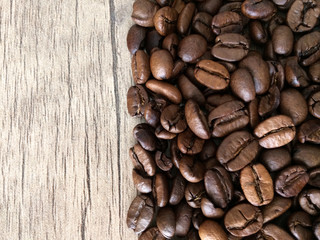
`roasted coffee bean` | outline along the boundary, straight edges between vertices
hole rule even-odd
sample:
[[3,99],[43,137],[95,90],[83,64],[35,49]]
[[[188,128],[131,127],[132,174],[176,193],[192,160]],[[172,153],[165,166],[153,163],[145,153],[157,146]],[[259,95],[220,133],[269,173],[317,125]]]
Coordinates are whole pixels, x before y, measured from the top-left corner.
[[200,238],[206,240],[206,239],[211,240],[228,240],[227,234],[226,233],[223,229],[217,222],[210,220],[205,220],[200,226],[199,230],[199,234]]
[[295,0],[274,0],[272,1],[276,4],[279,9],[284,10],[288,9],[294,1]]
[[236,97],[233,96],[229,94],[212,94],[207,97],[206,104],[207,104],[206,108],[208,111],[212,111],[212,110],[220,105],[225,103],[229,101],[236,100]]
[[159,207],[163,207],[167,205],[169,197],[168,181],[166,177],[163,173],[157,173],[154,178],[153,181],[153,188],[152,192],[155,202],[155,204]]
[[177,207],[175,211],[176,216],[175,217],[176,221],[175,236],[182,237],[183,237],[187,235],[190,228],[192,217],[192,213],[193,209],[184,201],[177,206]]
[[178,49],[178,56],[185,62],[189,63],[193,63],[205,53],[207,49],[207,42],[205,38],[198,34],[192,34],[182,39],[179,44]]
[[309,176],[310,176],[308,184],[312,186],[320,188],[320,168],[316,168],[314,169],[309,172]]
[[217,148],[216,143],[215,145],[213,138],[206,140],[204,144],[203,148],[199,155],[200,159],[203,161],[205,161],[209,159],[215,157]]
[[176,134],[174,133],[172,133],[166,130],[161,126],[163,125],[159,125],[155,130],[155,134],[157,138],[162,139],[168,140],[172,139],[176,137]]
[[293,34],[291,30],[288,26],[284,25],[278,25],[274,30],[272,36],[272,41],[274,52],[280,55],[288,56],[292,51],[294,42],[294,38]]
[[185,239],[190,240],[201,240],[199,236],[198,231],[196,229],[192,228],[188,233],[187,238]]
[[306,184],[308,183],[309,177],[305,167],[298,165],[294,165],[286,168],[279,173],[275,180],[275,191],[280,195],[284,197],[293,197],[298,195]]
[[288,11],[287,16],[287,22],[290,28],[295,32],[302,32],[309,31],[315,26],[317,22],[317,18],[319,17],[320,11],[319,5],[316,0],[295,0]]
[[173,0],[172,7],[175,8],[178,13],[179,15],[185,6],[187,4],[182,0]]
[[262,227],[263,223],[263,217],[261,211],[256,207],[246,203],[242,203],[237,205],[228,211],[225,216],[224,220],[224,224],[227,230],[233,235],[239,237],[245,237],[254,234],[259,231]]
[[303,165],[308,169],[314,168],[316,167],[320,167],[320,149],[317,145],[309,144],[296,144],[293,150],[293,159],[295,163]]
[[192,19],[195,12],[196,7],[195,3],[190,2],[186,4],[186,5],[180,13],[178,18],[177,25],[177,29],[179,33],[183,35],[186,34],[191,24]]
[[300,66],[298,63],[298,58],[296,57],[289,57],[286,62],[285,67],[285,71],[286,79],[289,84],[290,85],[294,87],[307,87],[309,84],[309,78],[306,73]]
[[136,84],[144,84],[148,79],[150,75],[150,70],[149,57],[143,50],[139,50],[133,55],[132,60],[132,65],[131,63],[132,71],[132,75],[134,80]]
[[147,88],[155,93],[165,97],[170,101],[175,104],[179,104],[182,100],[182,96],[178,88],[177,88],[171,84],[163,81],[155,80],[148,80],[146,84],[146,86]]
[[205,98],[202,92],[188,79],[185,75],[181,74],[178,79],[178,85],[181,92],[185,100],[193,99],[195,101],[200,105],[204,105],[205,103]]
[[320,91],[317,91],[310,95],[308,102],[309,108],[309,113],[313,115],[315,117],[319,119],[320,119]]
[[[149,102],[145,105],[144,111],[144,115],[143,113],[145,119],[148,124],[155,128],[159,125],[160,119],[160,114],[161,114],[159,110],[157,109],[157,105],[155,101],[153,100]],[[156,131],[156,136],[157,134],[157,129]]]
[[275,61],[277,60],[277,56],[275,52],[274,53],[273,44],[271,40],[267,41],[267,42],[265,46],[264,53],[263,51],[264,57],[265,59],[271,61],[269,60]]
[[179,163],[179,169],[183,177],[189,182],[196,183],[202,181],[204,177],[205,171],[205,167],[202,162],[201,162],[197,160],[192,156],[187,156],[182,157]]
[[162,8],[161,8],[154,14],[153,21],[155,28],[160,35],[162,36],[166,36],[175,31],[177,23],[178,17],[178,13],[174,8],[167,6]]
[[147,229],[151,222],[153,218],[154,212],[154,205],[151,199],[146,195],[138,195],[132,202],[130,206],[127,214],[127,218],[126,222],[128,227],[134,230],[137,234],[142,232],[146,229]]
[[162,235],[166,238],[171,238],[173,237],[175,233],[176,223],[175,218],[175,214],[172,208],[170,207],[163,207],[165,208],[160,208],[158,214],[156,218],[156,223],[158,228]]
[[199,106],[194,100],[191,99],[186,102],[185,109],[185,115],[187,123],[189,127],[195,135],[202,139],[209,139],[211,135],[210,132],[206,117],[202,111]]
[[149,239],[156,240],[166,240],[166,239],[161,233],[157,227],[153,227],[151,228],[150,228],[144,232],[143,233],[139,238],[138,240],[151,240]]
[[169,51],[165,50],[158,50],[154,52],[153,52],[150,58],[150,63],[151,71],[154,77],[159,80],[167,79],[171,78],[173,69],[173,65],[174,65],[172,56]]
[[266,223],[278,217],[287,211],[292,205],[292,200],[288,198],[280,197],[282,196],[275,195],[274,199],[268,205],[264,206],[261,208],[263,216],[263,223]]
[[295,130],[294,124],[290,118],[284,115],[278,115],[269,118],[262,122],[254,129],[254,133],[259,139],[259,143],[261,147],[268,148],[275,148],[283,146],[292,141],[295,136],[296,131]]
[[179,75],[184,72],[187,66],[187,64],[181,60],[179,59],[175,61],[173,70],[172,74],[172,78],[176,78]]
[[184,131],[187,127],[187,122],[186,122],[184,113],[182,108],[181,108],[177,105],[172,104],[166,107],[161,114],[160,121],[163,128],[170,132],[175,133],[180,133]]
[[252,39],[254,41],[259,44],[265,44],[268,40],[268,35],[266,30],[260,21],[256,20],[254,20],[250,22],[249,26],[250,36]]
[[179,149],[183,154],[194,155],[200,153],[203,147],[205,140],[201,139],[194,134],[188,127],[184,132],[179,134],[177,138],[177,144]]
[[150,31],[147,34],[145,42],[146,42],[145,44],[146,46],[145,47],[148,53],[150,54],[152,53],[154,49],[158,49],[161,45],[161,44],[163,37],[154,29]]
[[260,99],[258,108],[258,112],[261,117],[265,117],[269,115],[275,111],[278,107],[281,101],[280,98],[280,92],[277,86],[276,85],[272,85],[269,89],[267,94],[263,95]]
[[224,213],[225,213],[223,209],[219,208],[214,206],[213,202],[211,201],[207,198],[203,197],[201,201],[201,210],[203,213],[205,217],[214,219],[218,219],[223,217]]
[[243,36],[239,34],[233,33],[226,33],[220,35],[216,37],[215,42],[216,43],[213,47],[211,51],[211,54],[215,57],[222,60],[229,62],[239,61],[245,57],[248,53],[249,49],[249,43],[247,39]]
[[[295,49],[296,56],[299,58],[299,62],[304,66],[308,66],[314,63],[318,60],[320,59],[320,32],[316,31],[311,33],[310,33],[303,36],[296,42]],[[319,14],[320,12],[320,5],[319,7]]]
[[201,209],[199,208],[195,209],[194,208],[192,219],[192,223],[195,229],[198,230],[199,230],[200,225],[205,221],[205,216],[203,214]]
[[129,30],[127,36],[127,47],[129,51],[132,55],[139,49],[143,46],[144,39],[146,38],[147,29],[138,25],[133,25]]
[[311,215],[318,215],[320,212],[320,189],[308,189],[310,190],[305,190],[299,194],[299,203],[301,207],[303,210]]
[[174,178],[172,182],[172,186],[169,198],[169,202],[171,205],[175,205],[179,204],[182,199],[183,199],[185,191],[185,188],[187,183],[185,179],[182,175],[178,173]]
[[281,92],[280,108],[281,113],[290,117],[295,125],[298,125],[303,122],[306,118],[308,113],[308,109],[307,104],[301,93],[295,89],[291,88],[290,88]]
[[211,60],[200,60],[202,61],[198,62],[194,71],[195,78],[202,84],[211,89],[218,90],[222,90],[226,88],[229,84],[230,80],[230,75],[226,68],[222,65],[218,63]]
[[262,229],[260,231],[255,237],[254,239],[261,240],[270,240],[268,239],[277,240],[284,240],[282,239],[290,240],[294,240],[294,239],[291,235],[281,228],[274,224],[269,223],[265,225],[264,225]]
[[193,208],[200,208],[201,206],[201,200],[205,193],[205,188],[203,182],[193,183],[191,183],[189,182],[186,187],[185,190],[185,198],[188,204]]
[[206,12],[212,15],[216,14],[223,2],[222,0],[205,0],[198,4],[198,10],[204,12]]
[[[267,28],[270,35],[272,35],[272,34],[274,30],[277,26],[285,24],[286,22],[285,16],[284,16],[278,12],[278,13],[275,14],[271,19],[269,23]],[[279,0],[274,0],[272,1],[276,4],[278,4],[278,3],[274,2]],[[278,1],[283,1],[284,0],[280,0]]]
[[230,175],[228,173],[224,168],[217,166],[212,168],[211,168],[207,171],[206,172],[204,178],[204,182],[207,194],[211,198],[213,202],[217,207],[226,208],[232,199],[234,190]]
[[127,94],[127,107],[128,111],[131,116],[139,116],[143,115],[146,105],[149,101],[148,94],[143,86],[138,85],[136,86],[131,86],[128,91]]
[[318,217],[314,222],[313,226],[314,234],[318,240],[320,239],[320,217]]
[[142,171],[146,172],[149,176],[153,176],[155,174],[156,170],[156,165],[153,157],[150,152],[149,152],[142,148],[140,144],[138,143],[133,146],[135,147],[130,148],[129,153],[129,155],[133,163],[134,167],[141,171]]
[[192,26],[193,31],[203,36],[208,42],[212,42],[214,39],[214,35],[212,31],[211,26],[212,17],[209,13],[203,12],[198,12],[194,17],[193,19]]
[[136,125],[133,131],[134,138],[139,142],[142,147],[143,148],[148,151],[155,151],[155,150],[160,148],[160,143],[158,139],[156,137],[154,131],[155,131],[154,128],[149,125],[145,123],[141,123],[141,124]]
[[277,10],[275,6],[271,1],[267,0],[245,0],[242,5],[241,8],[243,14],[247,17],[251,19],[271,19],[271,17],[275,14]]
[[284,69],[280,62],[274,61],[267,61],[269,67],[269,71],[271,80],[271,86],[274,85],[276,85],[281,92],[284,86],[285,78],[285,76]]
[[141,174],[135,169],[133,169],[132,174],[132,176],[133,182],[137,190],[142,193],[150,193],[152,190],[152,179],[148,177],[144,176]]
[[291,163],[291,157],[290,153],[287,148],[283,147],[279,148],[271,149],[265,149],[263,150],[260,158],[260,162],[271,172],[279,171]]
[[246,198],[252,205],[256,206],[260,206],[269,204],[273,199],[274,195],[273,182],[271,177],[266,168],[261,164],[254,164],[246,167],[241,170],[240,177],[240,184]]
[[133,9],[131,17],[134,22],[139,25],[145,27],[153,27],[154,25],[153,21],[153,17],[158,10],[159,8],[159,6],[153,2],[148,0],[136,0],[133,5]]
[[312,228],[312,223],[310,215],[302,211],[298,211],[291,214],[288,220],[288,226],[293,236],[298,240],[312,240],[313,238],[313,234],[311,230]]
[[173,4],[173,0],[156,0],[158,4],[162,7],[167,6],[171,6]]
[[318,61],[316,62],[311,65],[310,64],[309,70],[309,74],[311,78],[311,80],[317,83],[320,83],[320,61]]
[[162,48],[168,50],[174,59],[176,58],[178,45],[179,43],[179,38],[177,34],[176,33],[172,33],[168,35],[164,38],[164,39],[162,43]]
[[172,168],[173,164],[170,158],[167,157],[163,152],[159,151],[157,151],[155,155],[155,160],[158,167],[163,171],[168,171]]
[[217,153],[217,158],[222,165],[229,171],[237,171],[243,168],[248,164],[255,159],[259,151],[259,145],[257,141],[249,132],[245,131],[238,131],[231,134],[224,139],[218,148]]
[[173,164],[175,165],[175,167],[179,169],[179,165],[180,161],[183,156],[183,155],[178,146],[177,141],[177,137],[175,138],[171,141],[170,150],[170,152]]
[[227,135],[232,132],[236,131],[245,127],[249,123],[249,119],[247,110],[245,109],[245,105],[240,101],[229,101],[220,105],[209,113],[208,119],[209,125],[213,127],[212,135],[215,137],[223,137]]
[[224,11],[226,12],[221,12],[217,14],[213,17],[211,25],[212,25],[213,32],[217,35],[225,33],[239,33],[241,32],[243,27],[242,20],[241,16],[238,13],[230,11]]
[[257,98],[255,98],[249,103],[248,108],[249,122],[251,127],[254,128],[260,123],[260,118],[258,112],[259,102]]

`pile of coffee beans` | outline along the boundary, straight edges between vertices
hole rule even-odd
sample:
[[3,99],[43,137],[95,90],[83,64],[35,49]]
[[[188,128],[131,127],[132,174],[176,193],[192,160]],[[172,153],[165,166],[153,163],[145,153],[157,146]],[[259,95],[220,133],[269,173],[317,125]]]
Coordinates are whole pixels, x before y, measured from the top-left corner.
[[128,151],[134,166],[132,176],[138,195],[131,203],[127,216],[127,225],[137,234],[139,240],[185,239],[220,240],[256,239],[263,240],[303,240],[320,239],[320,30],[320,0],[247,0],[243,1],[201,0],[137,0],[133,3],[132,20],[136,23],[130,29],[127,36],[127,45],[132,57],[132,74],[135,85],[129,88],[127,95],[127,106],[129,115],[143,119],[132,131],[137,143]]

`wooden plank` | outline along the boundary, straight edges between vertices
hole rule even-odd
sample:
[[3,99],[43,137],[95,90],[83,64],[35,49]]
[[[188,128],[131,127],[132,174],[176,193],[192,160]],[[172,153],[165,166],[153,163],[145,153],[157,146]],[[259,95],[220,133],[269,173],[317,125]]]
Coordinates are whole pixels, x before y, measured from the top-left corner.
[[130,70],[130,56],[126,49],[125,36],[131,22],[130,18],[131,4],[123,0],[112,1],[90,0],[27,0],[23,1],[3,0],[0,5],[0,111],[0,159],[1,163],[0,180],[0,228],[4,239],[135,239],[134,234],[125,227],[126,210],[136,193],[130,178],[132,166],[128,157],[128,149],[134,142],[130,133],[137,120],[129,118],[126,112],[126,92],[131,83]]

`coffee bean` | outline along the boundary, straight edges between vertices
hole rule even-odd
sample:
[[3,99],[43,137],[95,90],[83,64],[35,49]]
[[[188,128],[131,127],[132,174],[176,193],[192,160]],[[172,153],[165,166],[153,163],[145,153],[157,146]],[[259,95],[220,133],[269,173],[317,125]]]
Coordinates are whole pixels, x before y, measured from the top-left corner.
[[159,94],[165,97],[173,103],[175,104],[179,104],[182,100],[182,96],[180,92],[176,87],[169,83],[163,81],[153,80],[148,80],[146,84],[146,87],[155,93]]
[[192,208],[184,201],[178,205],[176,210],[175,212],[176,216],[175,217],[176,221],[175,236],[182,237],[183,237],[187,235],[190,228],[192,217]]
[[[155,128],[159,125],[160,119],[160,114],[161,114],[155,101],[153,100],[152,100],[146,104],[144,110],[144,118],[148,124]],[[158,138],[157,133],[157,129],[156,131],[156,135]]]
[[133,182],[137,190],[142,193],[150,193],[152,190],[152,179],[148,177],[144,176],[141,174],[135,169],[133,169],[132,174],[132,176]]
[[202,181],[204,177],[205,172],[205,168],[202,162],[199,161],[194,158],[195,157],[189,156],[185,156],[183,157],[182,157],[179,163],[179,169],[182,175],[186,180],[190,182],[195,183]]
[[130,148],[129,153],[129,155],[133,163],[134,167],[138,169],[139,170],[146,172],[149,176],[153,176],[155,174],[156,170],[156,165],[153,156],[149,152],[142,148],[140,144],[138,144],[138,143],[133,146],[135,147]]
[[288,220],[288,226],[293,236],[298,240],[312,240],[313,238],[312,227],[312,223],[310,215],[302,211],[298,211],[291,214]]
[[247,69],[243,68],[238,68],[231,76],[230,86],[234,94],[243,100],[243,101],[248,102],[252,101],[255,98],[256,94],[254,84],[254,82],[251,75]]
[[217,158],[222,165],[229,171],[237,171],[243,168],[248,164],[255,159],[259,151],[259,146],[257,141],[249,132],[245,131],[238,131],[231,134],[224,139],[218,148],[217,153]]
[[291,118],[288,117],[284,115],[276,115],[278,116],[271,117],[260,123],[254,130],[254,134],[259,138],[259,145],[265,148],[275,148],[280,147],[292,141],[295,136],[296,131],[293,123],[291,119]]
[[132,60],[132,73],[134,80],[136,84],[144,84],[148,79],[150,75],[150,68],[149,61],[149,57],[143,50],[139,50],[133,55]]
[[166,50],[159,50],[154,52],[153,52],[150,58],[150,65],[151,71],[154,77],[159,80],[167,79],[171,78],[173,69],[173,60],[171,54]]
[[185,198],[188,204],[193,208],[200,208],[201,206],[201,200],[205,193],[205,188],[203,182],[193,183],[191,183],[189,182],[186,187],[185,190]]
[[316,167],[320,167],[320,149],[318,146],[310,144],[296,144],[293,150],[293,159],[295,163],[304,165],[307,169],[315,168]]
[[178,17],[178,13],[174,8],[167,6],[162,8],[161,8],[154,14],[153,21],[155,28],[160,35],[162,36],[166,36],[175,31],[177,23]]
[[299,194],[299,203],[301,207],[303,210],[311,215],[318,215],[320,212],[320,190],[318,189],[308,189],[310,190],[305,190]]
[[292,51],[294,42],[294,38],[293,34],[291,30],[288,26],[284,25],[278,25],[274,30],[272,36],[272,38],[273,48],[276,54],[288,56]]
[[155,130],[155,134],[157,138],[162,139],[168,140],[172,139],[176,137],[176,134],[174,133],[172,133],[166,130],[161,126],[163,125],[159,125]]
[[254,21],[250,21],[249,28],[250,34],[250,38],[251,36],[252,40],[259,44],[265,44],[268,40],[268,36],[267,31],[260,21],[256,20],[252,20]]
[[154,29],[150,31],[147,34],[145,42],[146,46],[145,47],[148,53],[150,54],[154,51],[152,50],[158,49],[161,45],[161,44],[163,37]]
[[241,8],[243,14],[247,17],[251,19],[269,19],[275,14],[277,10],[275,6],[271,1],[267,0],[245,0],[242,5]]
[[259,231],[262,227],[263,223],[263,217],[261,211],[256,207],[246,203],[242,203],[242,204],[237,205],[228,211],[225,216],[224,220],[224,224],[227,230],[233,235],[239,237],[245,237],[254,234]]
[[265,225],[264,225],[260,232],[261,233],[258,233],[255,239],[267,239],[281,240],[283,239],[294,240],[294,239],[291,235],[281,228],[274,224],[269,223]]
[[149,101],[148,94],[143,86],[138,85],[136,86],[131,86],[128,91],[127,94],[127,107],[128,111],[131,116],[139,116],[143,115],[146,105],[148,102]]
[[260,206],[269,204],[273,199],[274,195],[273,182],[271,177],[266,168],[261,164],[254,164],[246,167],[241,170],[240,177],[240,181],[241,187],[244,193],[246,198],[252,205],[256,206]]
[[[314,63],[318,60],[320,59],[320,32],[316,31],[310,33],[303,36],[296,42],[295,49],[296,56],[299,58],[299,62],[304,66],[308,66]],[[320,12],[320,5],[319,7],[319,14]]]
[[176,58],[177,53],[177,49],[179,42],[179,38],[177,34],[176,33],[172,33],[168,35],[164,38],[164,39],[162,43],[162,48],[168,50],[174,59]]
[[179,204],[182,199],[183,199],[185,191],[185,188],[187,183],[185,179],[182,175],[178,173],[174,179],[173,178],[172,186],[169,198],[169,202],[171,205],[175,205]]
[[214,219],[218,219],[223,217],[224,213],[225,213],[223,209],[219,208],[214,206],[213,202],[211,201],[207,198],[203,197],[201,201],[201,210],[206,217]]
[[206,109],[209,111],[211,111],[220,105],[225,103],[229,101],[236,100],[236,97],[233,96],[229,94],[211,94],[207,97],[206,102],[207,104]]
[[156,219],[156,223],[158,228],[162,235],[166,238],[170,238],[174,236],[175,232],[176,225],[175,218],[175,214],[172,208],[170,207],[163,207],[165,208],[160,208]]
[[320,217],[318,217],[314,222],[313,226],[314,234],[318,240],[320,239]]
[[203,12],[198,12],[194,17],[193,19],[192,26],[193,31],[203,36],[208,42],[212,42],[214,39],[214,35],[212,31],[211,26],[212,17],[209,13]]
[[200,159],[203,161],[205,161],[211,158],[215,157],[216,153],[217,147],[212,138],[210,139],[205,141],[203,148],[199,155]]
[[308,184],[312,186],[320,188],[320,168],[316,168],[314,169],[309,172],[309,176],[310,176]]
[[221,12],[217,14],[213,17],[211,25],[212,25],[213,32],[217,35],[225,33],[239,33],[241,32],[243,27],[242,23],[242,19],[240,15],[238,13],[230,11],[224,11],[226,12]]
[[280,170],[291,163],[291,158],[290,153],[287,148],[283,147],[279,148],[271,149],[265,149],[263,150],[260,158],[260,162],[271,172],[279,171]]
[[154,25],[153,21],[153,17],[158,10],[159,8],[159,6],[153,2],[148,0],[136,0],[133,5],[133,9],[132,14],[131,16],[133,21],[137,24],[144,27],[153,27]]
[[305,167],[297,165],[293,165],[295,166],[290,166],[281,171],[275,180],[275,191],[280,195],[284,197],[293,197],[298,195],[307,183],[309,179],[309,177]]
[[201,35],[197,34],[192,34],[182,39],[179,44],[178,49],[178,56],[185,62],[189,63],[193,63],[204,54],[207,49],[207,41]]
[[276,85],[281,92],[284,86],[285,78],[285,76],[284,69],[281,63],[276,61],[267,61],[269,67],[269,71],[271,80],[271,86],[274,85]]
[[177,27],[178,32],[183,35],[186,34],[190,26],[193,16],[195,12],[196,5],[194,3],[190,2],[191,3],[187,3],[186,5],[180,13],[178,18]]
[[316,62],[311,65],[310,64],[309,70],[309,74],[311,78],[311,80],[317,83],[320,83],[320,61],[318,61]]
[[194,155],[200,153],[203,147],[205,140],[201,139],[194,134],[188,127],[184,132],[179,134],[177,140],[178,147],[181,152],[185,154],[192,155]]
[[266,223],[273,220],[274,219],[285,213],[292,205],[292,200],[288,198],[280,197],[282,196],[275,195],[275,196],[272,201],[268,205],[264,206],[261,208],[263,217],[263,223]]
[[200,226],[199,231],[199,235],[201,239],[216,240],[228,240],[227,234],[226,233],[223,229],[217,222],[210,220],[205,220]]
[[289,84],[290,85],[294,87],[307,87],[309,84],[309,78],[304,70],[305,69],[302,69],[298,63],[298,58],[296,57],[289,57],[286,62],[285,67],[285,71],[286,79]]
[[157,206],[159,207],[163,207],[167,205],[169,198],[168,180],[167,180],[166,176],[162,173],[158,173],[154,176],[153,183],[153,188],[152,193]]
[[185,75],[181,74],[178,79],[178,85],[180,89],[184,99],[187,100],[191,99],[195,101],[200,105],[204,105],[205,103],[205,98],[203,94]]
[[140,236],[138,240],[151,240],[149,239],[156,240],[164,240],[166,239],[161,233],[157,227],[152,227],[147,230]]
[[172,168],[173,164],[170,158],[167,157],[163,152],[159,151],[157,151],[155,155],[155,160],[158,167],[163,171],[168,171]]
[[265,117],[269,115],[275,111],[278,107],[279,106],[281,101],[280,96],[280,92],[277,86],[276,85],[272,85],[269,89],[267,93],[268,94],[262,95],[260,99],[258,108],[258,112],[261,117]]
[[168,106],[162,111],[160,120],[161,122],[162,127],[168,131],[174,133],[180,133],[184,131],[187,127],[187,122],[186,122],[184,113],[182,108],[181,108],[177,105],[172,104]]
[[309,107],[309,113],[313,115],[315,117],[319,119],[320,119],[320,91],[318,91],[310,95],[308,103]]
[[142,27],[138,25],[133,25],[129,30],[127,36],[127,47],[129,51],[132,55],[139,49],[143,46],[144,39],[146,38],[146,34],[147,32],[146,28]]
[[259,103],[258,99],[256,98],[250,102],[248,106],[248,110],[249,122],[251,127],[254,128],[260,123],[260,119],[258,111]]
[[151,199],[146,195],[138,195],[132,202],[129,208],[127,215],[127,226],[135,231],[137,234],[142,232],[146,229],[147,229],[151,222],[153,218],[154,212],[154,205]]
[[206,12],[212,15],[216,14],[223,2],[222,0],[204,0],[203,2],[199,3],[198,8],[199,12],[200,11]]
[[154,151],[157,149],[159,149],[160,145],[159,141],[156,137],[154,133],[154,128],[149,125],[145,123],[141,123],[141,124],[136,125],[133,131],[134,138],[139,142],[142,147],[143,148],[148,151]]

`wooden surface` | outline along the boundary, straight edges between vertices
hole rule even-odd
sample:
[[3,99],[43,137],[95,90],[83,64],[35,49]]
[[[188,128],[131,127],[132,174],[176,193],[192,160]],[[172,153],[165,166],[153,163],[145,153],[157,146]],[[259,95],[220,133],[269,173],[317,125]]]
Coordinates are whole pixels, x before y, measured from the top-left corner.
[[132,22],[130,18],[132,1],[120,0],[0,0],[0,72],[1,76],[0,95],[0,137],[0,159],[1,163],[0,180],[0,220],[1,240],[74,239],[104,239],[108,240],[129,239],[136,239],[135,235],[126,228],[125,221],[127,208],[136,194],[131,179],[132,164],[128,157],[128,148],[133,144],[132,129],[137,120],[129,118],[126,111],[126,92],[132,81],[130,74],[130,57],[126,47],[126,34]]

